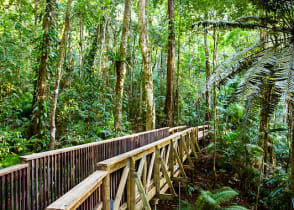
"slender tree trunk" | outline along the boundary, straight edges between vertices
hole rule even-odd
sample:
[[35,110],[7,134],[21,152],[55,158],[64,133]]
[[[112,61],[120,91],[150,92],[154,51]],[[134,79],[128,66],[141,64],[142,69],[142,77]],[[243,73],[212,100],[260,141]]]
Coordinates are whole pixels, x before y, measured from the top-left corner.
[[34,37],[36,37],[37,28],[38,20],[38,0],[35,0],[34,3]]
[[126,55],[127,47],[128,33],[130,21],[131,11],[131,0],[125,0],[125,5],[123,21],[121,39],[119,55],[120,60],[116,61],[116,82],[115,91],[116,97],[115,101],[114,118],[114,127],[116,130],[120,130],[122,118],[123,93],[124,91],[124,83],[126,71]]
[[56,0],[47,0],[46,5],[45,14],[43,20],[43,36],[40,49],[40,53],[41,57],[40,57],[36,81],[34,89],[33,109],[32,120],[33,127],[32,134],[41,139],[45,134],[45,116],[47,111],[45,101],[46,96],[47,76],[48,59],[49,57],[51,45],[51,40],[54,28],[55,9],[56,5]]
[[94,70],[95,59],[97,54],[99,42],[100,39],[101,29],[103,27],[103,23],[98,23],[97,25],[95,34],[89,51],[85,57],[85,61],[84,65],[85,69],[86,70],[90,73],[92,74],[94,73],[93,69]]
[[153,82],[153,76],[151,62],[150,54],[150,50],[148,44],[148,39],[146,13],[146,0],[139,0],[138,3],[138,14],[139,36],[139,40],[141,51],[143,62],[144,78],[145,86],[144,84],[145,90],[145,99],[147,111],[146,116],[146,130],[151,130],[155,128],[155,105],[154,101]]
[[[205,57],[206,75],[206,89],[208,88],[207,85],[208,81],[210,77],[210,67],[209,54],[208,37],[208,32],[206,28],[204,30],[204,41],[205,53]],[[210,92],[208,89],[205,94],[206,103],[206,107],[205,120],[207,123],[210,119]]]
[[180,41],[181,37],[181,7],[182,1],[180,0],[180,9],[179,24],[179,28],[178,43],[178,47],[177,52],[178,50],[177,65],[177,73],[176,90],[176,107],[177,119],[177,123],[175,124],[179,125],[180,123],[180,91],[179,87],[180,83],[180,52],[181,54],[180,49],[181,45]]
[[79,19],[79,40],[80,38],[79,43],[79,53],[80,59],[79,57],[80,64],[80,68],[79,75],[80,79],[82,77],[83,65],[84,61],[83,63],[83,29],[84,31],[83,22],[83,17],[81,12],[80,10]]
[[[290,190],[293,197],[294,195],[294,140],[294,123],[293,116],[294,114],[293,109],[294,105],[293,101],[289,101],[288,105],[289,113],[288,111],[289,115],[288,118],[290,119],[288,120],[289,124],[288,126],[290,126],[289,130],[291,133],[290,132],[289,136],[291,143],[291,150],[290,148],[291,153],[289,153],[291,162],[291,183]],[[290,209],[293,209],[293,206],[291,205],[292,208]]]
[[168,60],[167,65],[166,96],[166,101],[165,108],[167,120],[167,124],[169,127],[173,127],[174,121],[174,81],[175,61],[175,43],[174,22],[174,0],[168,0],[168,9],[169,27],[168,48]]
[[65,83],[65,87],[71,88],[71,76],[74,66],[74,60],[72,55],[71,46],[71,37],[72,37],[70,28],[69,27],[69,32],[67,34],[67,40],[68,44],[67,51],[68,49],[67,55],[65,61],[66,59],[66,71],[67,73]]
[[214,145],[213,160],[213,164],[214,180],[214,186],[216,183],[217,178],[216,167],[216,143],[217,135],[216,131],[217,125],[217,109],[216,111],[217,101],[216,90],[216,86],[214,83],[213,88],[213,100],[214,98],[213,103],[214,103],[213,106],[214,122]]
[[69,21],[72,0],[68,0],[66,10],[65,21],[65,25],[63,31],[62,38],[59,46],[58,59],[55,88],[54,93],[52,107],[51,115],[50,130],[50,150],[53,150],[55,145],[56,139],[56,119],[55,121],[57,103],[59,91],[60,82],[61,78],[62,68],[64,53],[64,49],[66,44],[68,31],[69,29],[70,19]]

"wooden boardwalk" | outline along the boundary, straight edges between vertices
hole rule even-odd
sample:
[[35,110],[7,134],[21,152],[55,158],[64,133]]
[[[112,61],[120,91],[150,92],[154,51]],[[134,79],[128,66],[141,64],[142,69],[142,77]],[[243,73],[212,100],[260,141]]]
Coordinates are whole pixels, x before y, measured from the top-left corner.
[[[183,126],[174,128],[164,128],[117,138],[78,146],[25,156],[22,157],[23,164],[0,170],[0,209],[21,209],[102,209],[135,209],[150,208],[149,201],[154,198],[163,199],[169,199],[177,195],[173,188],[173,183],[178,180],[177,176],[186,177],[185,170],[193,166],[193,160],[190,156],[196,157],[199,150],[198,141],[206,135],[207,126],[202,126],[195,128],[189,128]],[[171,194],[164,194],[169,187]]]

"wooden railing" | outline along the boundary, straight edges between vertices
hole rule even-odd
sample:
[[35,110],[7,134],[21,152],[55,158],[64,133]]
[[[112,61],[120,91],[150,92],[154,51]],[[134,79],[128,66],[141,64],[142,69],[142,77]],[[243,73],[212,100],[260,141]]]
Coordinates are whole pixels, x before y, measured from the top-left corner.
[[29,171],[28,164],[22,164],[14,166],[0,170],[0,209],[6,210],[11,209],[26,209],[28,202],[29,195],[27,194],[29,185],[28,174]]
[[[92,143],[30,155],[21,157],[23,164],[6,169],[0,170],[0,206],[2,210],[11,209],[34,209],[38,210],[44,208],[67,192],[95,171],[97,162],[110,158],[156,141],[169,135],[169,127],[135,134],[103,141]],[[23,188],[19,188],[20,183]]]
[[[203,126],[196,128],[189,128],[142,147],[133,150],[97,163],[97,172],[92,173],[89,177],[59,199],[47,207],[47,210],[76,209],[102,209],[106,210],[129,209],[133,210],[145,208],[150,209],[149,202],[154,196],[158,198],[177,196],[172,184],[175,177],[181,174],[182,177],[186,177],[185,168],[192,168],[193,162],[190,156],[192,153],[195,158],[200,150],[198,140],[202,139],[207,133],[208,126]],[[96,208],[84,208],[91,198],[91,205]],[[99,192],[101,196],[93,196],[94,192]],[[164,194],[169,187],[171,194]],[[184,165],[184,160],[187,160],[188,165]],[[99,184],[96,184],[95,178],[99,180]],[[94,186],[92,189],[85,186]],[[73,199],[73,195],[77,195]]]

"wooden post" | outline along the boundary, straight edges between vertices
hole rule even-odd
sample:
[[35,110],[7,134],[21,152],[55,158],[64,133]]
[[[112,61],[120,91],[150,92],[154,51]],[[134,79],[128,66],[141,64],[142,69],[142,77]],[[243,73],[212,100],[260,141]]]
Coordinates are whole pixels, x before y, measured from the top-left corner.
[[156,195],[159,195],[160,193],[160,152],[158,146],[156,146],[155,153],[154,171],[154,181],[156,189]]
[[145,161],[144,164],[142,175],[142,184],[144,189],[146,189],[147,175],[147,161]]
[[103,210],[110,210],[110,176],[108,173],[107,177],[106,175],[103,181],[102,188],[102,194],[103,206]]
[[178,141],[179,152],[179,156],[181,163],[183,160],[183,155],[184,157],[183,150],[182,142],[183,140],[183,136],[181,135],[179,140]]
[[136,187],[135,180],[133,176],[136,172],[135,164],[135,160],[132,156],[130,159],[130,171],[128,179],[128,196],[127,194],[128,200],[128,209],[133,210],[135,210],[136,202]]
[[175,165],[174,158],[174,139],[170,140],[170,147],[169,162],[169,169],[171,173],[171,177],[174,177],[174,163]]

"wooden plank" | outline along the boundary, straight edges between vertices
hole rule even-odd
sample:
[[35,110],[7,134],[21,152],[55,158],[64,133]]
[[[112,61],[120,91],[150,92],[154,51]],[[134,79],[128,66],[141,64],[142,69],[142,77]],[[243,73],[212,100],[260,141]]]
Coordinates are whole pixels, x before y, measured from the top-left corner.
[[148,171],[147,179],[146,184],[146,193],[148,193],[148,191],[152,175],[153,169],[155,158],[155,152],[153,152],[152,155]]
[[163,173],[168,185],[169,185],[169,187],[171,191],[175,196],[176,194],[175,190],[173,186],[167,170],[165,163],[162,158],[160,158],[161,166],[163,170]]
[[151,210],[151,208],[147,198],[142,184],[138,174],[136,172],[134,175],[136,184],[140,193],[141,197],[142,202],[143,201],[145,209],[147,210]]
[[[137,173],[140,179],[141,179],[142,174],[143,170],[146,160],[146,155],[143,155],[142,159],[140,161]],[[135,193],[137,196],[137,188],[136,186]]]
[[13,173],[13,172],[21,170],[25,168],[29,167],[29,164],[25,163],[27,164],[20,164],[6,168],[0,170],[0,177]]
[[114,209],[119,209],[119,207],[121,200],[124,190],[127,180],[130,168],[130,164],[129,161],[127,165],[124,169],[122,174],[121,179],[116,195],[114,203]]
[[194,165],[193,162],[190,157],[189,151],[185,142],[186,141],[182,141],[181,144],[183,145],[183,149],[186,154],[189,164],[192,166]]
[[171,144],[169,144],[168,147],[166,154],[165,161],[166,166],[168,166],[169,158],[171,148]]
[[178,163],[179,167],[180,170],[182,175],[185,177],[187,177],[183,167],[182,163],[176,150],[174,148],[174,155]]
[[190,136],[189,134],[188,142],[190,145],[190,147],[192,151],[194,157],[197,158],[198,157],[197,153],[195,149],[195,141],[193,139],[193,134],[194,136],[193,132],[194,134],[193,130]]
[[175,195],[171,194],[159,194],[158,197],[160,200],[173,200],[177,197]]

